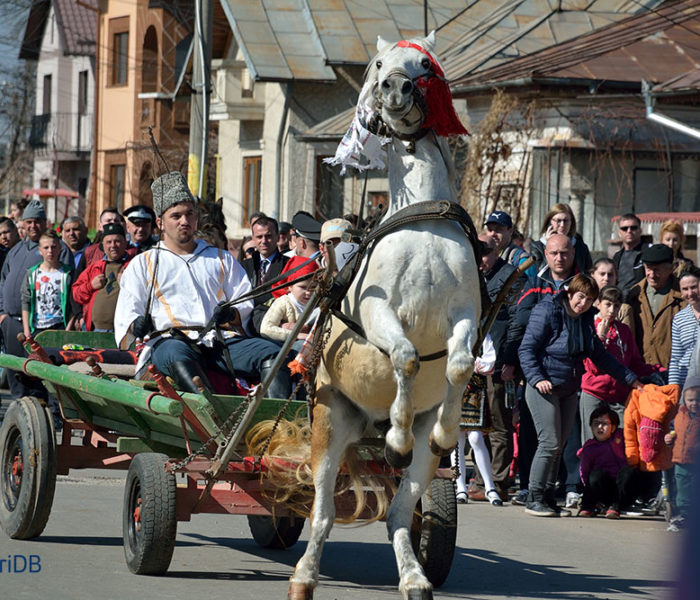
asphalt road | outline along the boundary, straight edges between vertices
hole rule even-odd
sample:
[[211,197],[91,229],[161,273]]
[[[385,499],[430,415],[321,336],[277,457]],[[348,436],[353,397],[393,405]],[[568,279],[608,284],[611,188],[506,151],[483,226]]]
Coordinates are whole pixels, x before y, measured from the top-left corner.
[[[152,600],[199,597],[243,600],[286,599],[287,580],[302,552],[308,535],[308,524],[299,543],[285,552],[257,548],[248,531],[245,516],[195,515],[192,521],[178,524],[177,544],[169,572],[161,577],[132,576],[124,563],[121,526],[123,479],[121,472],[95,471],[74,471],[67,477],[59,477],[53,511],[43,535],[33,541],[13,541],[0,532],[0,558],[33,555],[42,567],[39,573],[8,573],[5,567],[0,574],[0,598],[15,599],[83,599],[148,598]],[[507,504],[500,509],[481,502],[459,506],[458,547],[450,575],[444,586],[435,592],[435,599],[559,599],[662,600],[669,595],[680,538],[667,530],[661,517],[625,518],[617,522],[603,519],[543,519],[524,515],[522,508]],[[336,527],[325,549],[316,600],[347,599],[398,599],[396,566],[383,523],[360,528]]]

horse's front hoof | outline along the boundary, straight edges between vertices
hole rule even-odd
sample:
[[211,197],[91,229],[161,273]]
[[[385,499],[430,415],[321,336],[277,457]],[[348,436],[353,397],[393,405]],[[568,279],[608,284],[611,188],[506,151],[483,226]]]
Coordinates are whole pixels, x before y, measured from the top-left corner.
[[386,461],[391,467],[399,469],[407,468],[412,463],[412,450],[409,450],[407,454],[401,454],[386,444],[384,453]]
[[404,600],[433,600],[433,594],[431,589],[413,589],[407,591],[404,595]]
[[290,582],[288,593],[288,600],[313,600],[313,589],[306,585],[300,583]]
[[429,440],[429,444],[430,450],[435,456],[442,457],[450,455],[454,449],[454,447],[450,448],[442,448],[435,440],[431,434]]

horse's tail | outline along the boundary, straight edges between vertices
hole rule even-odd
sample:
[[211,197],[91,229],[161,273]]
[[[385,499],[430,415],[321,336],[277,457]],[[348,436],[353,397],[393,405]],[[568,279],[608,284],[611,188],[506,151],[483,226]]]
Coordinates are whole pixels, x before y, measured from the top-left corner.
[[[259,457],[264,466],[261,475],[269,485],[263,492],[272,501],[283,504],[295,513],[306,518],[310,516],[314,495],[310,450],[311,446],[311,430],[306,417],[297,417],[292,421],[280,420],[270,439],[270,434],[275,426],[275,420],[262,421],[250,429],[246,437],[248,455]],[[376,472],[354,444],[346,449],[336,486],[335,495],[340,496],[351,490],[355,499],[355,507],[352,515],[335,518],[337,523],[349,524],[361,519],[363,523],[384,519],[396,488],[393,478]]]

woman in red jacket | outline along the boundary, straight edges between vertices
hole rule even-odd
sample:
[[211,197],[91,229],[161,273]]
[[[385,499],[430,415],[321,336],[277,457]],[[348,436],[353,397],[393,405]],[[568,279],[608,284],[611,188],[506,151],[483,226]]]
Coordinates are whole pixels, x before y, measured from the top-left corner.
[[[656,367],[645,364],[640,354],[633,335],[629,327],[617,319],[622,301],[622,291],[614,286],[607,286],[601,290],[598,301],[598,313],[594,322],[598,336],[608,352],[619,362],[633,371],[640,377],[646,377],[656,371]],[[617,413],[619,422],[623,421],[623,412],[630,390],[628,386],[600,370],[589,358],[584,363],[585,370],[581,385],[580,408],[582,428],[581,438],[583,443],[593,437],[589,424],[591,415],[595,409],[601,406],[608,406]]]

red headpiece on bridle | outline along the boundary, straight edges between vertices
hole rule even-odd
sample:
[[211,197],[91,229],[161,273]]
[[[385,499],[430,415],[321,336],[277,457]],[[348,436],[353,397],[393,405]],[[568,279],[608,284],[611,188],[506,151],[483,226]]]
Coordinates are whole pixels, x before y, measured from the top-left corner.
[[396,45],[402,48],[410,47],[419,51],[430,59],[432,73],[418,78],[415,83],[417,87],[423,94],[426,102],[427,110],[426,120],[423,126],[432,128],[439,136],[459,135],[468,134],[468,132],[461,123],[454,109],[451,93],[442,68],[431,54],[418,44],[403,40]]

